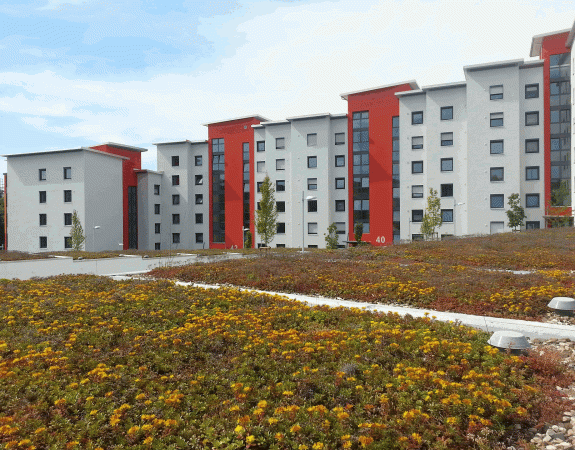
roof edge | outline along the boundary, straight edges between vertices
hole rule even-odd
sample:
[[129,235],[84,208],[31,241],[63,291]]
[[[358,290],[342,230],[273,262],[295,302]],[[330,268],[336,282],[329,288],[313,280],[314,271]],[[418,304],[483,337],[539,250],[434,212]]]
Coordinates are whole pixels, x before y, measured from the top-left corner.
[[389,88],[399,86],[405,84],[409,84],[412,89],[416,90],[420,89],[415,79],[411,80],[385,85],[365,89],[361,90],[344,93],[339,95],[342,99],[347,100],[348,96],[357,94],[366,93],[372,91]]
[[241,120],[250,119],[255,119],[267,122],[271,120],[259,115],[250,115],[248,116],[244,116],[223,120],[217,121],[201,124],[203,126],[208,126],[212,125]]

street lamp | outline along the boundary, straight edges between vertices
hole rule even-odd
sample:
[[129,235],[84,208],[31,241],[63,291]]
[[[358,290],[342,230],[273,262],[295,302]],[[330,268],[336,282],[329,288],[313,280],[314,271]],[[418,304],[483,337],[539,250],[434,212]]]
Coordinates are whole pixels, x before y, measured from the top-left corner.
[[[304,219],[304,191],[302,191],[302,253],[304,253],[304,246],[305,234]],[[318,197],[312,196],[306,196],[305,200],[316,200],[317,198]]]
[[94,252],[96,251],[95,238],[95,231],[96,229],[100,229],[100,226],[94,226],[93,229],[93,238]]
[[461,206],[466,204],[463,202],[455,203],[455,200],[454,202],[454,214],[453,218],[454,232],[454,237],[457,236],[456,227],[456,213],[455,206]]

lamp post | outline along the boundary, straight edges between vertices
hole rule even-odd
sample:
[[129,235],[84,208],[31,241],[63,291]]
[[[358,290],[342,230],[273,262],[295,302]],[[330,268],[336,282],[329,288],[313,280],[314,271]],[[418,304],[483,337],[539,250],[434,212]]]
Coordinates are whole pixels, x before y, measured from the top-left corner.
[[[304,191],[302,191],[302,253],[304,253],[304,247],[305,233],[304,218]],[[305,200],[316,200],[317,198],[318,197],[312,196],[306,196]]]
[[457,235],[456,228],[456,211],[455,206],[461,206],[466,204],[463,202],[455,203],[455,200],[454,202],[454,214],[453,218],[454,232],[454,237],[458,236]]
[[100,229],[100,226],[94,226],[93,229],[93,239],[94,251],[93,249],[94,253],[96,251],[95,238],[95,231],[96,229]]

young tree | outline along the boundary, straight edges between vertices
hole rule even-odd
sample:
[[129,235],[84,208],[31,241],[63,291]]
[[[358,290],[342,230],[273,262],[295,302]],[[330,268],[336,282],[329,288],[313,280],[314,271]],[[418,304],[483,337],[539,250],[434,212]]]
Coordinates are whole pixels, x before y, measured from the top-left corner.
[[356,222],[354,228],[354,237],[358,245],[361,244],[362,240],[363,230],[363,223],[361,222]]
[[510,208],[506,213],[509,221],[507,226],[513,228],[515,232],[517,228],[523,226],[523,221],[526,217],[524,212],[524,208],[520,204],[520,198],[518,193],[513,193],[508,198],[508,204]]
[[337,230],[337,226],[334,221],[327,229],[327,234],[324,234],[326,243],[326,248],[329,249],[337,249],[339,244],[338,239]]
[[442,226],[442,219],[440,201],[437,190],[430,188],[429,195],[427,198],[427,207],[424,215],[422,219],[421,232],[427,240],[431,238],[436,234],[436,229]]
[[83,244],[85,240],[85,236],[76,210],[73,211],[71,233],[72,247],[74,251],[78,251],[82,250]]
[[252,248],[252,236],[251,231],[248,230],[246,233],[246,236],[244,244],[244,248]]
[[260,188],[261,196],[260,209],[256,211],[256,229],[266,247],[273,239],[277,231],[277,220],[278,214],[274,195],[275,191],[273,184],[270,180],[269,176],[266,176]]
[[562,180],[557,188],[553,189],[551,194],[552,206],[564,206],[565,199],[569,198],[570,194],[569,187],[566,181]]
[[559,186],[552,190],[551,195],[551,205],[547,209],[547,215],[549,215],[549,221],[552,227],[559,227],[568,226],[570,223],[571,217],[568,213],[569,207],[565,205],[565,200],[570,199],[570,192],[568,184],[566,180],[562,180],[559,185]]

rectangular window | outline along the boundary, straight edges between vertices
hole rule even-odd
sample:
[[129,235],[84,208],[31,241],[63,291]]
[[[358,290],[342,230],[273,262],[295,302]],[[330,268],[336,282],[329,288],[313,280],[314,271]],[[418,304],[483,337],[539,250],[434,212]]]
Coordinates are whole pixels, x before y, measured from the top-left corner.
[[307,159],[307,167],[310,168],[317,168],[317,156],[309,156]]
[[175,186],[180,184],[180,182],[179,175],[173,175],[172,178],[172,185]]
[[490,127],[502,127],[503,125],[503,115],[502,111],[497,113],[491,113],[490,116]]
[[63,169],[63,173],[64,179],[71,179],[71,167],[64,167]]
[[180,242],[180,233],[172,233],[172,243],[175,244],[179,244]]
[[423,124],[423,111],[415,111],[417,112],[412,112],[412,125],[419,124]]
[[286,187],[285,180],[277,180],[276,183],[276,192],[284,192]]
[[345,167],[345,155],[336,155],[335,158],[335,167]]
[[424,239],[424,238],[423,234],[412,234],[412,241],[423,241]]
[[536,98],[540,97],[539,96],[539,84],[529,84],[525,86],[525,99]]
[[176,194],[172,195],[172,204],[175,205],[179,205],[180,203],[180,195]]
[[452,132],[448,132],[446,133],[441,133],[441,146],[452,146],[453,144],[453,134]]
[[203,162],[202,159],[202,155],[198,155],[196,156],[195,157],[195,166],[202,166]]
[[490,181],[493,182],[499,182],[504,181],[504,168],[502,167],[494,167],[490,168]]
[[161,243],[155,243],[155,250],[160,250],[161,248]]
[[45,181],[46,179],[46,169],[39,169],[39,180],[41,181]]
[[277,224],[277,234],[285,234],[285,223],[279,222]]
[[441,197],[453,197],[453,184],[441,184]]
[[335,145],[344,145],[345,143],[345,133],[335,133]]
[[442,220],[444,223],[448,223],[453,222],[453,209],[442,209],[441,212]]
[[346,230],[346,226],[345,222],[336,222],[336,228],[337,226],[336,234],[346,235],[345,234]]
[[160,223],[155,223],[155,234],[160,234]]
[[47,201],[46,191],[39,191],[39,203],[46,203]]
[[160,185],[156,184],[154,186],[154,195],[160,195]]
[[280,171],[281,170],[285,170],[285,159],[276,159],[276,170]]
[[525,112],[525,125],[528,126],[538,125],[539,123],[539,113],[540,112],[536,111]]
[[340,212],[345,211],[345,200],[335,200],[335,210],[336,212]]
[[203,175],[195,175],[195,185],[203,185]]
[[257,144],[257,152],[264,152],[265,150],[265,141],[258,141]]
[[72,202],[72,191],[70,190],[64,190],[64,202],[67,203]]
[[412,185],[412,198],[423,198],[424,188],[423,190],[423,185]]
[[538,221],[527,221],[526,224],[526,228],[527,230],[534,229],[540,229],[540,222]]
[[495,86],[490,86],[490,100],[498,100],[503,99],[503,85],[493,85]]
[[453,118],[453,106],[450,106],[446,107],[441,107],[441,120],[452,120]]
[[175,166],[179,166],[179,156],[172,156],[171,158],[171,162],[173,167]]
[[198,204],[203,204],[203,194],[195,194],[195,204],[200,205]]
[[336,178],[335,181],[335,189],[345,189],[345,178]]
[[308,178],[307,181],[308,190],[317,190],[317,178]]
[[307,211],[310,212],[317,212],[317,200],[308,200],[308,206]]
[[180,214],[172,214],[172,224],[180,224]]
[[493,234],[502,233],[504,230],[504,222],[502,222],[496,221],[498,222],[492,221],[494,222],[490,222],[490,233]]
[[528,153],[539,153],[539,139],[527,139],[525,142],[525,152]]
[[203,224],[203,214],[201,213],[196,213],[195,216],[195,223],[198,224]]
[[491,194],[490,197],[490,208],[504,208],[504,195],[502,194]]
[[490,143],[490,154],[503,154],[504,146],[504,141],[502,140],[491,140]]
[[39,239],[39,247],[42,248],[47,248],[47,236],[40,236]]
[[444,172],[453,171],[453,158],[441,158],[440,165],[441,163],[441,171]]
[[160,213],[160,204],[154,204],[154,214],[159,215]]
[[39,224],[40,226],[44,226],[47,225],[47,214],[39,214]]
[[276,208],[277,212],[285,212],[285,201],[280,201],[276,202]]
[[412,173],[415,174],[419,173],[423,173],[423,161],[412,161]]
[[203,237],[203,233],[195,233],[195,242],[198,243],[203,243],[204,241]]
[[423,210],[419,209],[415,210],[412,210],[412,222],[422,222],[423,218]]
[[279,137],[281,138],[276,138],[276,149],[285,149],[285,138],[283,137]]
[[308,147],[317,145],[317,134],[313,133],[314,134],[307,134],[307,145]]
[[257,172],[260,173],[264,173],[265,171],[265,161],[258,161],[257,164]]
[[412,149],[423,149],[423,136],[415,136],[413,137],[412,138]]
[[308,224],[308,234],[313,235],[317,235],[318,233],[318,224],[316,223],[311,222],[309,223]]
[[529,166],[527,167],[526,168],[526,180],[539,180],[540,176],[539,175],[539,166]]
[[[256,185],[256,191],[258,194],[261,190],[261,186],[263,185],[263,182],[257,182]],[[277,188],[276,186],[276,190],[277,192]]]
[[535,208],[540,206],[540,195],[538,194],[526,194],[526,208]]
[[71,226],[72,224],[72,213],[64,213],[64,225],[67,226]]
[[71,248],[72,248],[72,238],[69,236],[65,237],[64,238],[64,248],[68,249]]

